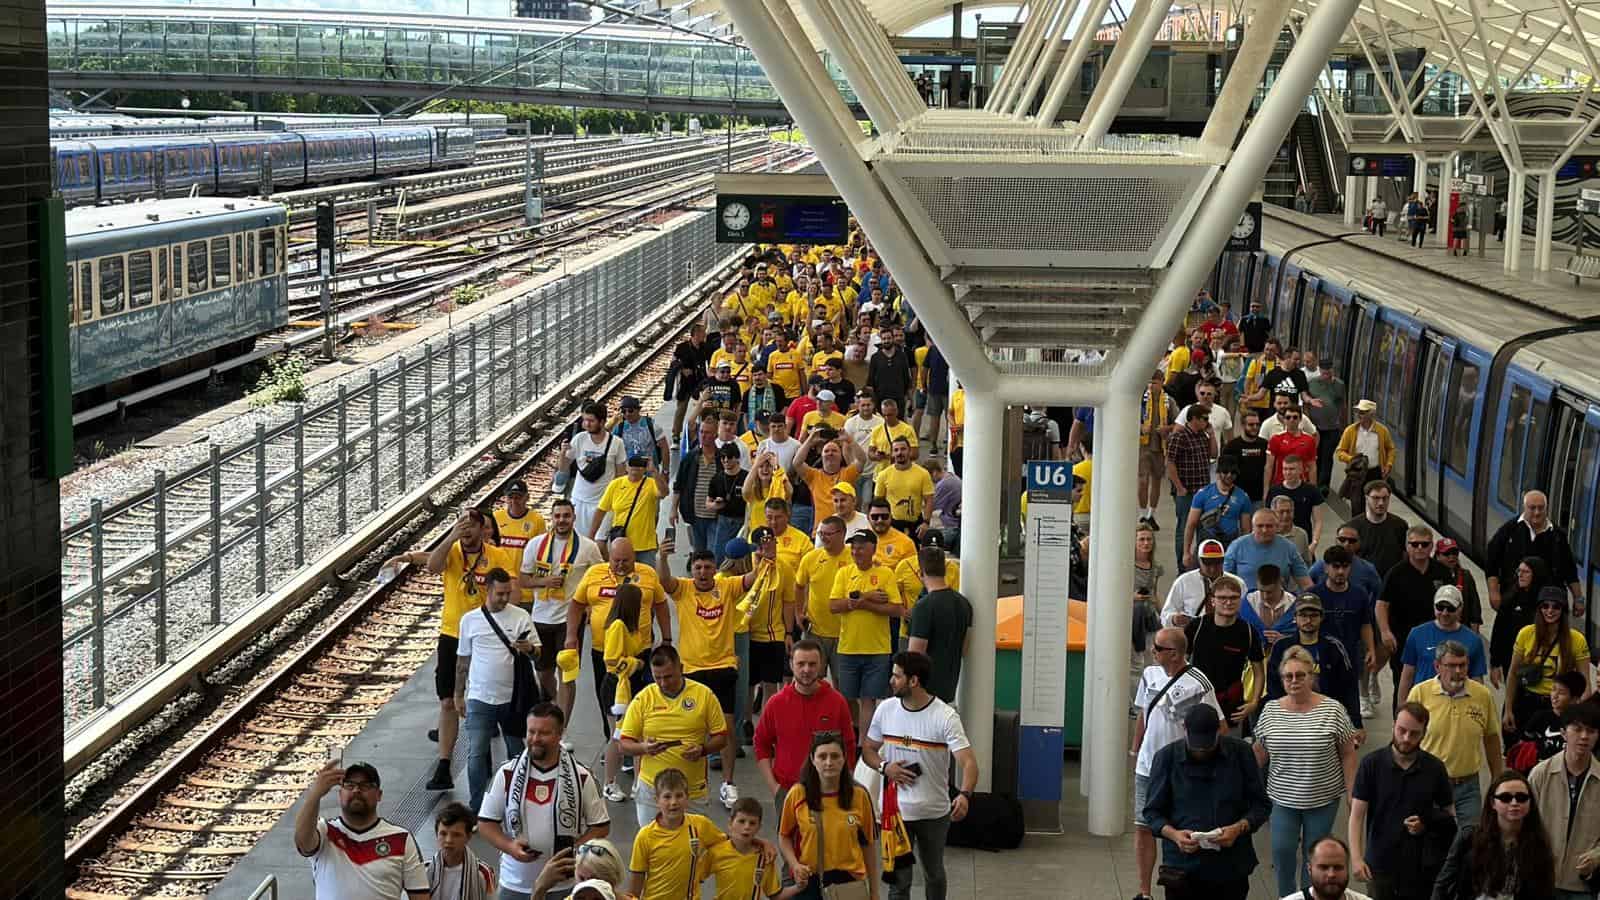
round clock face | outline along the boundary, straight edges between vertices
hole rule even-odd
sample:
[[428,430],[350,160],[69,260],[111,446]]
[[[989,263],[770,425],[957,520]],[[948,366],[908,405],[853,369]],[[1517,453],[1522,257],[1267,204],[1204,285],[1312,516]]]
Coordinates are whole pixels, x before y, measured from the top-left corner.
[[1232,235],[1235,239],[1242,240],[1249,238],[1256,231],[1256,224],[1254,219],[1247,210],[1241,217],[1236,225],[1232,228]]
[[724,225],[731,231],[741,231],[749,224],[751,217],[749,208],[741,202],[730,202],[723,208],[722,215]]
[[1366,162],[1363,156],[1352,156],[1350,159],[1350,164],[1354,172],[1360,173],[1364,173],[1366,169]]

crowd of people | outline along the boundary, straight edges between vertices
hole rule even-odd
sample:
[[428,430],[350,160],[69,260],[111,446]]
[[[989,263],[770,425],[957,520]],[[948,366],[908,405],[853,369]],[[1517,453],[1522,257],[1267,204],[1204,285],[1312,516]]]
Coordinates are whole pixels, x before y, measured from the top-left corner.
[[[844,900],[908,899],[915,869],[930,900],[945,897],[943,854],[951,824],[965,817],[979,772],[954,703],[973,610],[960,588],[963,391],[892,277],[859,235],[846,247],[769,247],[749,257],[737,284],[674,350],[661,407],[627,396],[615,412],[589,401],[560,450],[552,499],[538,511],[519,482],[492,513],[466,508],[444,542],[392,559],[437,573],[442,582],[433,791],[455,788],[449,760],[465,730],[468,802],[440,812],[437,856],[424,865],[412,839],[377,817],[378,772],[330,763],[310,789],[314,800],[338,786],[341,816],[323,821],[310,801],[297,819],[296,846],[312,860],[321,896],[547,897],[693,898],[709,878],[723,899],[786,895]],[[1163,885],[1168,897],[1244,898],[1256,860],[1250,835],[1268,829],[1278,895],[1361,900],[1347,885],[1359,878],[1377,898],[1594,897],[1587,883],[1600,858],[1600,796],[1583,790],[1600,721],[1583,633],[1571,625],[1584,606],[1572,551],[1537,490],[1490,542],[1482,594],[1454,542],[1390,512],[1396,446],[1372,399],[1351,399],[1329,361],[1281,343],[1257,302],[1239,319],[1204,293],[1153,373],[1141,405],[1133,649],[1142,668],[1133,700],[1137,900]],[[1029,408],[1023,424],[1050,456],[1074,462],[1075,576],[1087,555],[1094,410]],[[603,738],[587,766],[567,734],[586,657]],[[609,842],[611,815],[630,801],[640,831],[626,853]],[[747,747],[767,791],[743,797],[734,776]],[[1380,704],[1394,716],[1388,745],[1361,755]],[[479,863],[463,836],[478,833],[501,853],[497,871]],[[1323,507],[1339,490],[1354,516],[1325,529]],[[1156,516],[1164,484],[1174,503],[1170,525]],[[1332,834],[1341,803],[1349,809],[1348,837]],[[728,817],[726,829],[710,819],[713,797]],[[1390,669],[1388,704],[1377,675]]]
[[[675,349],[661,406],[624,396],[615,411],[587,401],[558,457],[552,498],[535,510],[527,484],[516,481],[492,513],[467,507],[439,545],[390,559],[437,574],[443,591],[435,684],[439,708],[430,791],[454,790],[454,745],[466,735],[466,801],[439,810],[434,859],[423,861],[415,837],[378,817],[380,773],[368,764],[331,762],[318,774],[296,819],[296,846],[311,862],[319,897],[543,898],[680,900],[711,884],[723,900],[784,896],[839,900],[907,899],[917,870],[930,900],[945,896],[943,850],[951,825],[965,818],[979,770],[954,703],[973,608],[959,590],[962,394],[893,278],[859,236],[846,246],[771,247],[749,257],[736,285]],[[568,737],[583,668],[593,687],[602,743],[583,748]],[[611,820],[629,804],[639,829],[629,849],[612,844]],[[749,755],[768,791],[742,797],[734,774]],[[497,867],[479,861],[467,839],[475,833],[500,853]],[[318,801],[337,787],[340,814],[319,819]]]

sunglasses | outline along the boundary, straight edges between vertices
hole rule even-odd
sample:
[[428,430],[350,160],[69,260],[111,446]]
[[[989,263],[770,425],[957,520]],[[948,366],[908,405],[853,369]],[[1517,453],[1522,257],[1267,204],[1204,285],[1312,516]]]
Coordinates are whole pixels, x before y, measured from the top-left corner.
[[579,845],[574,850],[575,856],[580,857],[590,855],[611,856],[610,851],[605,847],[596,843],[591,842],[587,842]]
[[1408,546],[1415,548],[1427,548],[1432,546],[1432,541],[1408,541]]
[[1153,651],[1159,653],[1176,651],[1177,647],[1166,646],[1155,644],[1153,646]]
[[891,518],[891,516],[883,514],[873,514],[869,515],[869,519],[874,520],[887,520]]
[[1551,609],[1549,610],[1564,610],[1565,608],[1564,604],[1553,602],[1545,602],[1538,605],[1541,610]]
[[1337,539],[1338,543],[1345,544],[1359,544],[1359,538],[1353,537],[1338,537]]
[[1493,795],[1493,799],[1499,802],[1506,804],[1516,803],[1519,804],[1526,804],[1531,801],[1532,795],[1526,792],[1501,792]]
[[1436,603],[1433,608],[1439,612],[1455,612],[1458,608],[1453,605],[1445,603]]

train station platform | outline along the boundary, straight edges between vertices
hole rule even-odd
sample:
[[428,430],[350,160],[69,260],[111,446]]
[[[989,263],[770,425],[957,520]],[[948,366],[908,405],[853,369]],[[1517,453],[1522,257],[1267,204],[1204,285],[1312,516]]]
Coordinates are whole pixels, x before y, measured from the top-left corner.
[[1383,238],[1364,232],[1359,225],[1347,226],[1338,214],[1305,214],[1269,205],[1266,214],[1270,221],[1288,223],[1329,238],[1344,236],[1343,242],[1416,267],[1443,278],[1468,284],[1476,289],[1496,293],[1569,322],[1592,315],[1600,291],[1600,282],[1576,283],[1573,277],[1561,270],[1572,251],[1559,251],[1554,254],[1554,268],[1541,272],[1534,264],[1533,240],[1524,240],[1520,269],[1508,272],[1503,263],[1503,244],[1487,234],[1482,255],[1478,253],[1479,234],[1472,233],[1470,252],[1464,256],[1452,256],[1437,234],[1430,233],[1421,249],[1408,243],[1406,229],[1391,226]]
[[[784,106],[749,49],[727,40],[649,25],[584,23],[529,19],[374,13],[274,11],[254,8],[129,6],[59,4],[48,10],[49,78],[55,90],[144,89],[221,90],[412,97],[447,89],[451,98],[675,112],[785,116]],[[828,68],[847,98],[854,98],[835,67]]]
[[[1089,802],[1080,790],[1081,770],[1077,756],[1070,750],[1063,773],[1060,833],[1029,833],[1018,850],[994,853],[953,847],[946,851],[949,899],[978,900],[999,894],[1015,900],[1055,900],[1059,898],[1127,898],[1139,893],[1132,834],[1104,837],[1088,833]],[[433,687],[434,660],[420,669],[346,748],[346,761],[369,761],[379,769],[385,785],[379,812],[416,835],[425,860],[436,848],[432,823],[436,811],[451,800],[467,801],[464,736],[458,743],[452,769],[456,786],[452,792],[427,791],[424,786],[432,773],[437,748],[424,735],[436,722],[438,706]],[[297,803],[209,895],[216,900],[244,900],[269,876],[276,877],[280,896],[300,896],[310,883],[310,867],[293,847],[293,821]],[[573,721],[567,732],[583,764],[600,774],[603,738],[588,666],[585,662],[578,686]],[[1264,829],[1253,837],[1260,862],[1251,879],[1251,896],[1276,896],[1268,835]],[[610,837],[626,857],[637,828],[632,800],[609,804],[612,819]],[[1175,575],[1171,566],[1168,533],[1173,521],[1171,499],[1164,497],[1156,515],[1163,529],[1156,546],[1167,573],[1160,579],[1158,598],[1163,598]],[[735,779],[742,795],[767,801],[767,791],[752,754],[738,761]],[[1368,722],[1363,755],[1386,745],[1393,722],[1385,707]],[[1320,507],[1326,544],[1347,515],[1336,498]],[[1019,593],[1021,561],[1003,563],[1000,595]],[[499,854],[480,837],[471,845],[483,860],[496,864]],[[729,819],[712,792],[710,818],[725,828]],[[323,800],[323,816],[337,816],[336,790]],[[1421,518],[1396,499],[1393,512],[1414,522]],[[761,835],[770,840],[777,831],[770,810]],[[1345,835],[1347,810],[1341,807],[1334,833]],[[673,572],[685,572],[686,550],[673,559]],[[914,900],[925,900],[920,873],[913,889]],[[1481,585],[1482,572],[1467,564]],[[497,748],[494,766],[503,762]],[[1494,611],[1484,610],[1491,623]],[[721,783],[714,771],[710,781]],[[1129,720],[1130,747],[1133,722]]]

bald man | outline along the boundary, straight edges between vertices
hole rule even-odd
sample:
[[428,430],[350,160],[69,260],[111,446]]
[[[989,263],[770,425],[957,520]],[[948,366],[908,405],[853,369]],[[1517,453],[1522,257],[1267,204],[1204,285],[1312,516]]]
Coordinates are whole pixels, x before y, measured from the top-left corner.
[[1498,529],[1488,544],[1484,571],[1487,578],[1490,605],[1497,610],[1501,607],[1501,585],[1514,585],[1516,567],[1526,557],[1537,556],[1548,564],[1554,578],[1567,587],[1572,599],[1572,614],[1580,618],[1584,615],[1585,605],[1575,557],[1565,532],[1549,521],[1549,500],[1542,491],[1532,490],[1523,495],[1521,516]]

